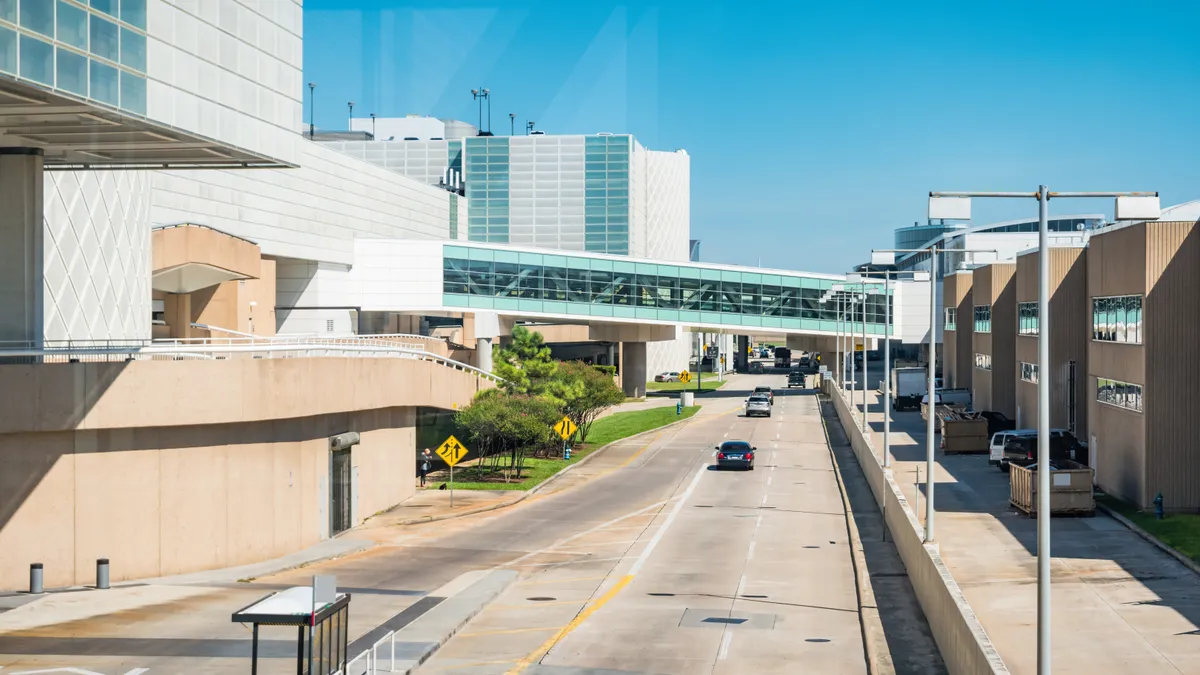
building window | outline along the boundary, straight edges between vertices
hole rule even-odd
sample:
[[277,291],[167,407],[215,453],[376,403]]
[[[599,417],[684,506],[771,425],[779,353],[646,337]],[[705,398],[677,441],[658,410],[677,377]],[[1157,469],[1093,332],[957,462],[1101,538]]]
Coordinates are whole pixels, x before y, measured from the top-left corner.
[[992,369],[992,364],[991,357],[989,354],[975,353],[975,366],[977,369],[989,371]]
[[985,306],[975,306],[973,310],[974,314],[974,332],[979,333],[991,333],[991,305]]
[[1097,378],[1096,398],[1098,402],[1122,408],[1136,412],[1143,412],[1142,385],[1133,384],[1104,378]]
[[956,324],[957,308],[945,308],[945,317],[944,330],[956,330]]
[[1137,295],[1101,297],[1093,298],[1093,340],[1137,344],[1142,343],[1143,336],[1142,317],[1143,296]]
[[1020,362],[1020,374],[1021,380],[1035,384],[1038,382],[1039,370],[1039,366],[1035,364]]
[[1018,304],[1018,335],[1035,336],[1039,334],[1039,323],[1038,302],[1023,302]]

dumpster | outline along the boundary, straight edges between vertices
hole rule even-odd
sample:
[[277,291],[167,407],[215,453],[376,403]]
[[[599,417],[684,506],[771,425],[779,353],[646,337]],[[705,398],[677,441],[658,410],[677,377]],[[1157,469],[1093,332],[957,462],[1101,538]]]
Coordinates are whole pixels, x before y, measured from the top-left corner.
[[[1093,469],[1083,464],[1069,460],[1053,461],[1050,501],[1051,515],[1093,516],[1095,511],[1095,502],[1093,492]],[[1031,517],[1036,515],[1037,501],[1037,469],[1013,464],[1010,467],[1010,503],[1017,508]]]
[[940,446],[945,454],[966,453],[983,453],[989,451],[989,441],[987,420],[983,419],[943,417],[940,422],[942,429]]

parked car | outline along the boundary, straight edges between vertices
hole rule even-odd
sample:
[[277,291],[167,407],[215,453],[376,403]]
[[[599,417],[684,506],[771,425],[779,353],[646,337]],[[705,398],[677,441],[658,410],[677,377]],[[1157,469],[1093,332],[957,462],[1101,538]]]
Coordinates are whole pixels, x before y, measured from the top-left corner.
[[[1038,437],[1036,431],[1029,434],[1022,434],[1009,439],[1006,443],[1000,469],[1008,473],[1011,464],[1026,466],[1038,460]],[[1086,463],[1088,458],[1086,449],[1068,430],[1054,428],[1051,432],[1050,447],[1050,458],[1052,462],[1056,461],[1069,460]]]
[[805,377],[803,373],[797,371],[789,372],[787,386],[789,389],[795,387],[803,388],[805,385]]
[[666,372],[656,375],[654,379],[655,382],[680,382],[680,373],[674,371],[672,372]]
[[760,385],[755,387],[753,394],[761,394],[766,395],[768,399],[770,404],[773,405],[774,400],[773,390],[768,386],[764,385]]
[[754,454],[757,449],[745,441],[725,441],[716,447],[717,469],[723,469],[727,467],[754,470]]
[[1004,449],[1009,440],[1021,435],[1036,434],[1036,430],[1028,429],[1014,430],[999,431],[991,434],[989,446],[989,463],[993,465],[999,466],[1004,456]]
[[1016,426],[1015,421],[1008,418],[1002,413],[993,411],[979,411],[979,414],[988,421],[988,434],[993,435],[999,432],[1006,431],[1015,430]]
[[755,394],[746,399],[744,413],[746,417],[759,416],[771,417],[772,404],[766,395]]

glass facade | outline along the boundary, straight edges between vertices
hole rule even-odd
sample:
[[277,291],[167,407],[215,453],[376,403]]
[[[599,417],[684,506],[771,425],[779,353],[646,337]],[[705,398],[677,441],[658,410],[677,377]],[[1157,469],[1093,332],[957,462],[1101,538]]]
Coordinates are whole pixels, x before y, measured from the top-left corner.
[[976,353],[975,356],[975,365],[976,369],[990,371],[992,368],[992,362],[990,354]]
[[468,204],[468,238],[473,241],[504,243],[509,242],[509,137],[469,137],[464,139],[464,173],[465,191]]
[[[822,303],[820,298],[841,281],[789,275],[778,275],[605,259],[465,247],[444,246],[443,301],[448,306],[641,319],[786,328],[830,332],[836,330],[838,309],[836,299]],[[867,295],[867,334],[882,335],[885,312],[885,295]],[[861,322],[861,308],[853,317]]]
[[1038,380],[1039,365],[1025,362],[1020,362],[1020,378],[1024,381],[1037,384]]
[[[948,232],[966,229],[967,225],[959,224],[934,224],[929,225],[917,225],[896,229],[894,233],[894,249],[913,249],[921,247],[933,239]],[[905,254],[898,254],[897,258],[903,258]]]
[[0,0],[0,72],[142,115],[146,115],[146,0]]
[[449,238],[452,240],[458,240],[458,195],[453,192],[449,194]]
[[979,333],[991,333],[991,305],[987,306],[973,306],[974,322],[974,332]]
[[1099,297],[1092,299],[1093,311],[1093,340],[1137,344],[1143,343],[1143,325],[1142,320],[1143,300],[1141,295],[1131,295],[1129,296]]
[[1039,314],[1037,302],[1022,302],[1018,304],[1018,335],[1035,336],[1039,334]]
[[629,251],[630,199],[630,151],[631,137],[623,135],[589,137],[585,139],[585,251],[623,255],[627,255]]
[[1142,386],[1110,379],[1097,377],[1096,382],[1096,400],[1101,403],[1141,413],[1143,409],[1143,403]]
[[945,308],[944,330],[956,330],[956,326],[957,308]]

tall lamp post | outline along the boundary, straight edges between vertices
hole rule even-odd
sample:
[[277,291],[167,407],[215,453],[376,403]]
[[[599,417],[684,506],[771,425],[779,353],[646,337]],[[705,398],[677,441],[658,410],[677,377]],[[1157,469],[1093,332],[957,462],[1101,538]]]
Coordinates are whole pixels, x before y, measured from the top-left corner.
[[310,140],[314,139],[315,133],[314,116],[315,84],[314,82],[309,82],[308,84],[310,91]]
[[509,113],[510,121],[510,136],[515,135],[515,113]]
[[353,113],[354,102],[349,100],[348,105],[349,112],[348,123],[348,130],[352,129]]
[[[474,99],[478,101],[479,107],[479,126],[480,130],[479,135],[484,136],[488,136],[492,135],[490,127],[490,89],[482,88],[470,90]],[[486,132],[483,129],[483,103],[485,99],[488,101],[488,124]]]
[[1038,373],[1038,410],[1037,433],[1038,451],[1037,492],[1038,618],[1037,675],[1050,675],[1052,667],[1050,636],[1051,604],[1050,548],[1051,544],[1050,511],[1050,410],[1049,383],[1051,368],[1049,353],[1050,320],[1048,304],[1049,300],[1050,270],[1048,232],[1048,201],[1053,198],[1115,198],[1114,220],[1155,220],[1161,215],[1158,192],[1051,192],[1044,184],[1034,192],[929,192],[929,218],[970,220],[971,198],[1035,198],[1039,203]]
[[372,140],[375,140],[376,136],[376,114],[372,112],[370,116],[372,123]]
[[535,121],[527,121],[526,126],[526,135],[530,135],[533,130],[535,125]]

